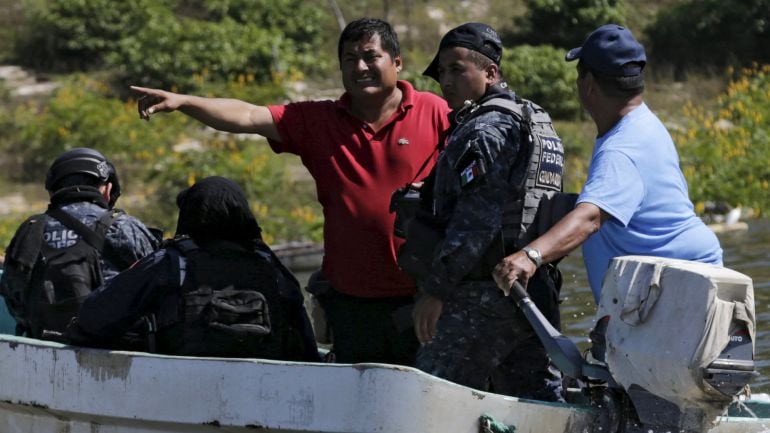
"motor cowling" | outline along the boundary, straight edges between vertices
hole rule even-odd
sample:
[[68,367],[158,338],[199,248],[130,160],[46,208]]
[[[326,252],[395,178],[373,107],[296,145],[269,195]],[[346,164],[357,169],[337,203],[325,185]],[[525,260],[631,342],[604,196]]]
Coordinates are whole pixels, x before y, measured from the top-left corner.
[[[638,256],[627,256],[614,259],[604,280],[597,316],[597,327],[592,334],[592,339],[604,344],[603,357],[612,376],[631,402],[636,415],[646,431],[705,431],[738,395],[744,392],[746,386],[755,375],[754,352],[755,324],[753,286],[750,277],[726,268],[688,261]],[[594,358],[602,357],[601,350],[594,350]]]

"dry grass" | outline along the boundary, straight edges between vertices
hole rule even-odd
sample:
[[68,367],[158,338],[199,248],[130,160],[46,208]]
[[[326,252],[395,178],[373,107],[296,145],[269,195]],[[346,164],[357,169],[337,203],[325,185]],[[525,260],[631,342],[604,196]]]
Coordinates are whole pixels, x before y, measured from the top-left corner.
[[723,77],[706,76],[706,75],[699,76],[692,74],[683,82],[676,82],[662,74],[650,76],[647,81],[647,88],[645,94],[645,101],[660,117],[675,119],[682,115],[682,108],[687,102],[709,109],[715,107],[716,99],[725,89],[727,85],[727,79]]

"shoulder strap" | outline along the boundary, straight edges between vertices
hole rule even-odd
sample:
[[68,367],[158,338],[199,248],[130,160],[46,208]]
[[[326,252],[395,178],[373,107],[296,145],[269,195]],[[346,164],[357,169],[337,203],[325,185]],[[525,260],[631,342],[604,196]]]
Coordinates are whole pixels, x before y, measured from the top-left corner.
[[[99,219],[95,222],[94,232],[101,237],[106,243],[107,232],[117,218],[126,213],[120,209],[112,209],[104,212]],[[119,270],[124,270],[130,267],[134,263],[124,258],[113,248],[108,248],[109,244],[104,243],[103,248],[98,250],[106,261],[110,263]]]
[[95,226],[94,231],[104,237],[106,237],[106,233],[109,228],[118,217],[126,213],[121,209],[113,209],[105,212],[102,215],[97,221]]
[[191,238],[183,238],[170,242],[167,246],[166,250],[170,257],[172,269],[172,275],[179,275],[178,286],[182,287],[186,279],[187,267],[186,268],[187,261],[186,257],[188,253],[199,249],[199,247]]
[[166,252],[169,256],[171,267],[171,275],[179,277],[177,281],[178,286],[181,287],[184,282],[186,269],[186,266],[182,265],[183,260],[186,264],[186,261],[180,250],[174,245],[168,245],[166,248]]
[[190,238],[185,237],[178,240],[176,240],[172,243],[182,254],[186,256],[189,252],[194,251],[201,248],[196,244],[194,240]]
[[[529,102],[518,98],[514,95],[515,100],[508,98],[496,97],[486,100],[480,104],[474,104],[466,106],[457,111],[455,115],[456,122],[459,124],[465,123],[469,120],[491,111],[500,111],[512,115],[519,121],[526,120],[525,104],[519,101]],[[528,120],[526,123],[529,124]]]
[[302,302],[303,296],[301,293],[299,281],[293,274],[281,261],[271,248],[265,242],[259,241],[255,248],[255,253],[265,259],[269,261],[272,265],[276,267],[281,278],[279,278],[279,293],[283,298]]
[[488,111],[501,111],[509,113],[520,119],[524,118],[523,108],[524,104],[519,103],[516,101],[506,98],[495,97],[482,103],[477,110],[474,111],[474,115],[478,115]]
[[537,124],[552,123],[550,116],[544,109],[530,100],[517,98],[515,101],[508,98],[504,98],[496,97],[488,100],[479,105],[477,109],[472,112],[471,117],[473,117],[489,111],[502,111],[510,114],[522,121],[529,127],[533,124]]
[[49,205],[46,214],[61,222],[63,224],[77,233],[90,245],[98,251],[102,252],[105,237],[103,233],[98,233],[90,228],[68,213],[59,207]]

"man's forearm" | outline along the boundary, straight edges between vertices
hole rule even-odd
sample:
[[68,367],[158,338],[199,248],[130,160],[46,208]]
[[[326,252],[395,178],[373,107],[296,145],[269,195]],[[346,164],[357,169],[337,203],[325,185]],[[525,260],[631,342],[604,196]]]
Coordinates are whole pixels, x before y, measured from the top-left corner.
[[581,203],[544,234],[528,245],[537,249],[542,253],[543,262],[547,263],[563,257],[582,244],[585,240],[599,229],[606,216],[597,206],[589,203]]
[[140,118],[149,121],[151,116],[160,112],[167,112],[180,111],[209,126],[222,131],[242,133],[256,133],[274,140],[280,140],[276,125],[268,108],[251,104],[241,100],[224,98],[209,98],[183,94],[179,94],[158,89],[147,88],[138,86],[131,86],[131,90],[138,94],[138,111]]
[[260,133],[257,123],[254,122],[252,112],[262,109],[270,114],[266,107],[260,107],[237,99],[221,98],[207,98],[190,95],[187,95],[179,110],[186,114],[207,125],[218,130],[229,132],[244,133]]

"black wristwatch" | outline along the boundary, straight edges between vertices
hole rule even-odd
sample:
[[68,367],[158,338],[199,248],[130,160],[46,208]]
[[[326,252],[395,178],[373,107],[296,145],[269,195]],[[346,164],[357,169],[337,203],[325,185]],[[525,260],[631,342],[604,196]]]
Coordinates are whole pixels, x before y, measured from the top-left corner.
[[529,247],[525,247],[521,249],[526,255],[535,265],[538,269],[542,264],[542,257],[540,251],[537,249]]

